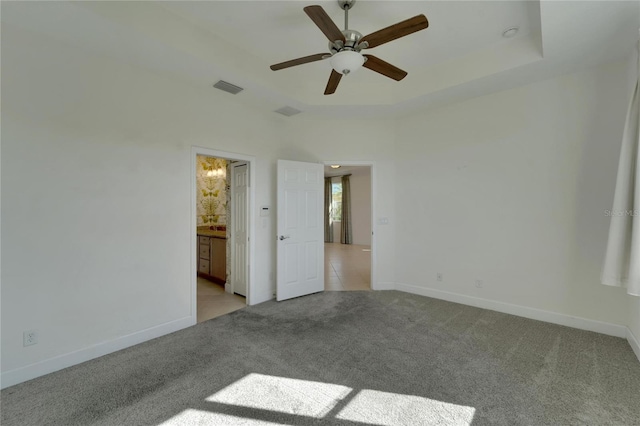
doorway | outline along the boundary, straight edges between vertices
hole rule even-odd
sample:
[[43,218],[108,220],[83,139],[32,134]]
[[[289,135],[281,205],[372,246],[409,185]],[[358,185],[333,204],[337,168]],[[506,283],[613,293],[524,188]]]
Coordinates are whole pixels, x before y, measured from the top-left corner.
[[[372,228],[373,218],[373,163],[339,162],[325,162],[325,178],[330,179],[331,187],[331,197],[325,196],[325,199],[330,198],[331,206],[322,213],[329,216],[328,225],[330,229],[325,235],[325,291],[340,291],[371,290],[374,286],[373,261],[373,232]],[[343,193],[348,193],[350,199],[349,214],[351,218],[350,225],[350,238],[343,234],[343,213],[342,198]],[[344,181],[342,176],[348,176],[347,184],[350,188],[343,188]]]
[[251,281],[252,273],[250,261],[253,250],[249,237],[253,228],[253,224],[249,212],[254,198],[251,169],[254,161],[252,157],[197,147],[192,149],[192,285],[192,316],[196,322],[202,322],[244,307],[250,303]]

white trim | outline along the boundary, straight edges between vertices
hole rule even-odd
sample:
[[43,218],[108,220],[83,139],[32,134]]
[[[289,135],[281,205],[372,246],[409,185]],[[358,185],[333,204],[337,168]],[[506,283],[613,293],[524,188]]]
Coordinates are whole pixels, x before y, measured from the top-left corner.
[[396,290],[396,284],[393,282],[378,282],[376,288],[376,290]]
[[371,233],[371,281],[370,285],[372,290],[390,290],[395,288],[393,287],[381,286],[377,281],[377,246],[376,241],[377,237],[375,227],[376,199],[376,192],[377,186],[375,161],[367,161],[351,160],[347,161],[337,160],[332,161],[324,161],[323,165],[339,164],[343,166],[366,166],[370,167],[371,187]]
[[627,327],[626,333],[626,337],[639,362],[640,360],[640,340],[633,334],[631,330]]
[[599,333],[623,338],[628,336],[628,330],[626,326],[582,318],[554,312],[507,303],[447,292],[435,289],[400,283],[396,283],[396,290],[434,298],[509,314],[527,318],[546,322]]
[[249,264],[246,301],[247,305],[256,304],[254,294],[253,283],[255,275],[255,260],[256,244],[255,215],[252,210],[255,205],[256,171],[256,161],[255,157],[237,153],[217,150],[196,146],[192,146],[191,151],[191,161],[192,165],[191,176],[191,204],[190,208],[191,212],[191,225],[190,229],[191,235],[191,312],[192,317],[197,319],[197,231],[196,192],[196,155],[202,155],[226,159],[246,161],[249,165],[249,202],[248,209],[249,231],[249,256],[248,260]]
[[5,388],[72,366],[130,347],[167,334],[195,325],[194,317],[190,316],[144,330],[130,334],[108,341],[100,343],[62,355],[57,356],[22,367],[4,372],[0,375],[1,388]]

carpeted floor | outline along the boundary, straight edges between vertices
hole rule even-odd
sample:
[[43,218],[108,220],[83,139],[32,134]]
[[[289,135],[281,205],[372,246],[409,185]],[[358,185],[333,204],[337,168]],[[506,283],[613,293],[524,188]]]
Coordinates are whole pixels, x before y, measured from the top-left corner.
[[379,425],[464,425],[504,424],[513,425],[640,425],[640,364],[625,340],[399,292],[327,292],[278,303],[269,302],[232,313],[140,345],[1,391],[1,425],[261,425],[284,424]]

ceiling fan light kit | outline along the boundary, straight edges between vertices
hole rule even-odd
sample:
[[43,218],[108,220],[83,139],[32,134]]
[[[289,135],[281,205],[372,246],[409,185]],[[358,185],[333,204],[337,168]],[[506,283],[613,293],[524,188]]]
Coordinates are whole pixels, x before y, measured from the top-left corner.
[[346,75],[356,71],[361,68],[365,61],[364,56],[358,52],[349,50],[344,50],[337,53],[332,56],[330,62],[333,69],[337,72],[341,74]]
[[419,15],[364,36],[357,31],[348,29],[348,11],[355,5],[355,0],[336,0],[345,13],[345,28],[342,32],[327,14],[321,6],[316,5],[304,7],[304,11],[329,40],[329,48],[330,54],[320,53],[272,65],[271,69],[275,71],[303,64],[331,58],[330,63],[333,68],[324,93],[326,95],[334,93],[343,75],[348,75],[364,67],[397,81],[405,78],[408,73],[374,56],[360,53],[363,49],[372,48],[427,28],[429,23],[424,15]]

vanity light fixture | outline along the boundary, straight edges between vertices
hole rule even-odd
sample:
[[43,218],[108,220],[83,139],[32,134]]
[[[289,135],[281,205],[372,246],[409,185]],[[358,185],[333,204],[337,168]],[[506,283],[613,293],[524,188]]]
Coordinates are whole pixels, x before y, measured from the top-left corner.
[[222,168],[217,168],[219,169],[211,170],[207,171],[206,177],[216,178],[226,178],[226,170]]
[[337,169],[341,167],[341,165],[331,165],[329,166],[333,169]]

